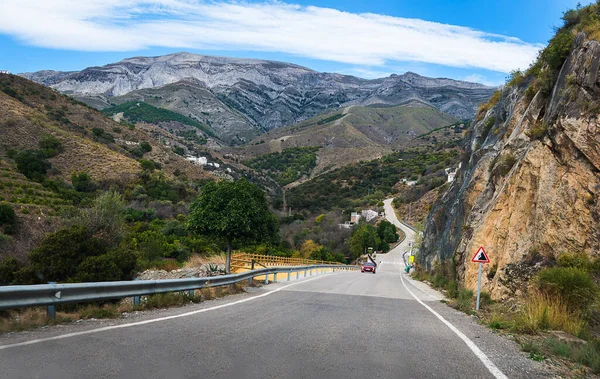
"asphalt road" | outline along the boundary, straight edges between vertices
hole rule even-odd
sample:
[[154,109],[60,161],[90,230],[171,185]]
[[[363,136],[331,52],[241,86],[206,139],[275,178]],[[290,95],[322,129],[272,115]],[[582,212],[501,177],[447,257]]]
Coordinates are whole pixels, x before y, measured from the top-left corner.
[[382,263],[377,274],[354,272],[335,273],[252,289],[247,293],[176,309],[137,314],[125,320],[90,322],[49,328],[37,331],[0,336],[0,378],[313,378],[537,378],[545,378],[549,375],[540,364],[527,359],[514,343],[493,333],[470,318],[437,301],[441,295],[403,274],[402,255],[407,246],[403,244],[388,254],[377,256]]

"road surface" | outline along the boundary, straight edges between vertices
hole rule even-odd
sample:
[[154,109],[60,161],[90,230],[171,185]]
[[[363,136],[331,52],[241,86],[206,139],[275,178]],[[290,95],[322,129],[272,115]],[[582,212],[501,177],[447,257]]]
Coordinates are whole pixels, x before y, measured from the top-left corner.
[[540,364],[527,359],[514,343],[493,333],[470,318],[439,302],[440,295],[420,283],[413,282],[403,272],[402,256],[413,233],[408,228],[406,241],[388,254],[377,256],[383,262],[377,274],[350,272],[330,274],[251,289],[247,293],[176,309],[140,313],[121,320],[85,322],[33,331],[0,336],[0,378],[258,378],[262,379],[297,378],[504,378],[543,378],[549,375]]

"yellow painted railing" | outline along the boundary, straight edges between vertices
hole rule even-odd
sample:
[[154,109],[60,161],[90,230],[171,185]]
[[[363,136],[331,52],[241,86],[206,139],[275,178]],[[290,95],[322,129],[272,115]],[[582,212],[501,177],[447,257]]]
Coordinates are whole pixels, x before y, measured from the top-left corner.
[[301,266],[310,265],[327,264],[342,265],[341,263],[299,258],[284,257],[265,255],[241,253],[232,254],[231,263],[231,269],[235,272],[243,272],[251,269],[254,261],[254,268],[286,266]]

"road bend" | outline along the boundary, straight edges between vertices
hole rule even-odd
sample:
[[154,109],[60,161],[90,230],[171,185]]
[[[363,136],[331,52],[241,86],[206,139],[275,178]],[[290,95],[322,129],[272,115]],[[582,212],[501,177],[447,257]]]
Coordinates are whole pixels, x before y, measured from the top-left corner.
[[175,309],[141,313],[126,319],[80,323],[0,336],[0,378],[186,378],[341,378],[543,378],[549,375],[539,363],[528,360],[514,343],[491,332],[468,317],[439,302],[441,295],[410,279],[403,271],[402,256],[415,234],[397,221],[389,201],[385,201],[387,217],[407,234],[406,240],[388,254],[377,256],[381,263],[377,274],[348,272],[321,275],[250,289],[248,293]]

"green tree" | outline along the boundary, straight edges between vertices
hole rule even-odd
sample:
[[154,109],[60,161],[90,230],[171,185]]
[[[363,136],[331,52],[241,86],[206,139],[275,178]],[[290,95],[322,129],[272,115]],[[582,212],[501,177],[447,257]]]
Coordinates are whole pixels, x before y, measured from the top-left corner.
[[363,254],[367,253],[367,249],[371,247],[376,250],[380,244],[381,240],[378,235],[376,229],[372,226],[368,224],[361,224],[355,228],[351,237],[350,238],[350,249],[352,256],[353,261],[358,258]]
[[278,223],[276,217],[269,209],[265,193],[253,184],[244,179],[232,182],[223,181],[218,183],[214,182],[209,183],[203,187],[202,191],[192,205],[188,223],[189,228],[198,233],[225,239],[227,243],[227,258],[226,271],[230,273],[230,263],[232,243],[236,241],[255,243],[260,242],[275,242],[278,238]]

